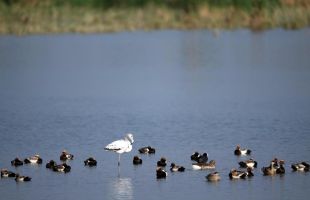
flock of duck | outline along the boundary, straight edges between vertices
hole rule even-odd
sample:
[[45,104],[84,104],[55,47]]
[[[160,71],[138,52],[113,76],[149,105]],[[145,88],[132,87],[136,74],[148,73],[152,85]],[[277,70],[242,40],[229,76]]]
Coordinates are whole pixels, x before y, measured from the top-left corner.
[[[254,176],[253,169],[257,167],[257,162],[251,158],[250,159],[243,161],[238,162],[240,168],[244,168],[246,170],[238,170],[234,168],[230,170],[228,175],[230,179],[244,179],[249,178]],[[191,164],[194,170],[199,170],[216,169],[216,161],[212,160],[208,162],[208,154],[206,153],[201,154],[195,151],[191,156],[191,160],[196,162]],[[279,160],[275,158],[271,161],[269,166],[260,168],[264,176],[272,176],[278,174],[285,174],[284,160]],[[167,166],[166,165],[166,158],[161,158],[157,163],[157,171],[156,169],[157,178],[163,178],[167,177],[168,173],[163,167]],[[301,171],[308,172],[310,167],[309,163],[302,161],[304,162],[294,163],[291,165],[292,171]],[[245,149],[241,149],[238,144],[234,152],[235,156],[242,156],[247,155],[248,157],[251,153],[251,150]],[[209,181],[219,181],[221,178],[219,172],[215,171],[215,172],[210,173],[205,177]],[[185,169],[184,167],[175,165],[173,162],[171,165],[170,171],[173,172],[179,171],[183,172]]]
[[[247,160],[239,162],[239,167],[245,169],[243,170],[231,169],[228,175],[230,179],[245,179],[254,176],[253,169],[257,167],[257,162],[251,158]],[[132,148],[132,143],[134,142],[132,134],[127,134],[124,139],[118,140],[106,145],[105,150],[115,152],[119,154],[119,158],[118,165],[120,165],[120,155],[126,152],[130,152]],[[195,152],[189,157],[193,161],[192,166],[193,170],[201,170],[216,169],[216,161],[211,159],[208,163],[208,153],[201,153]],[[59,158],[62,163],[58,165],[55,160],[50,160],[46,165],[47,168],[55,172],[59,172],[66,173],[70,172],[71,168],[66,162],[68,160],[73,160],[74,156],[63,149]],[[271,176],[278,174],[285,174],[284,160],[279,160],[276,158],[270,161],[270,166],[260,168],[264,176]],[[38,155],[34,155],[23,160],[16,158],[11,161],[11,165],[17,167],[26,164],[42,164],[43,162],[42,158]],[[10,177],[15,178],[15,182],[24,182],[31,181],[31,177],[27,176],[22,176],[6,169],[1,169],[1,178]],[[156,174],[157,179],[167,178],[168,174],[166,170],[167,162],[166,158],[162,157],[157,163]],[[292,163],[291,167],[293,171],[301,171],[308,172],[310,167],[309,163],[303,161],[298,163]],[[251,155],[251,150],[247,149],[242,149],[239,144],[234,151],[235,156],[247,156]],[[156,150],[152,146],[141,147],[138,151],[141,154],[155,154]],[[221,178],[219,172],[216,171],[208,174],[205,178],[209,181],[219,181]],[[170,172],[185,172],[185,167],[177,165],[172,162],[170,166]],[[84,165],[89,167],[96,166],[98,162],[92,157],[90,157],[84,161]],[[141,165],[143,162],[141,158],[137,155],[135,155],[132,161],[134,165]]]
[[[71,171],[71,166],[70,166],[65,162],[68,160],[73,160],[74,156],[66,151],[67,150],[63,150],[61,153],[60,158],[61,164],[57,164],[55,160],[51,160],[46,164],[46,168],[51,170],[55,172],[60,172],[67,173]],[[43,163],[43,159],[38,154],[33,156],[26,158],[23,160],[17,157],[11,161],[11,165],[15,167],[17,167],[21,166],[25,164],[37,164],[39,165]],[[24,182],[31,181],[32,178],[28,176],[22,176],[17,173],[10,171],[7,169],[1,169],[1,178],[9,177],[14,178],[16,182]],[[90,157],[84,161],[84,165],[92,167],[97,165],[97,161],[92,157]]]

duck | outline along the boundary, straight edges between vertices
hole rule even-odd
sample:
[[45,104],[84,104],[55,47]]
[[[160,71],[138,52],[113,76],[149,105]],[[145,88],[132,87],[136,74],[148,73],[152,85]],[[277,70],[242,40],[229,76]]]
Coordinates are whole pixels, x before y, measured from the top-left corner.
[[198,170],[211,169],[215,169],[216,165],[216,164],[215,160],[212,160],[208,163],[194,163],[193,162],[192,167],[194,170]]
[[208,154],[206,153],[201,154],[197,152],[194,152],[191,156],[191,160],[196,161],[198,163],[206,163],[208,160]]
[[19,166],[23,165],[23,161],[16,157],[15,159],[11,161],[11,165],[16,167]]
[[13,172],[9,171],[6,169],[1,169],[1,178],[4,177],[16,177],[16,174]]
[[257,161],[256,161],[251,158],[251,159],[244,161],[239,162],[240,167],[243,168],[249,168],[247,167],[253,168],[257,168]]
[[198,162],[198,160],[200,156],[201,155],[197,152],[194,152],[191,156],[191,160]]
[[261,170],[265,176],[271,176],[276,174],[276,171],[278,168],[276,165],[274,160],[273,159],[268,167],[263,167]]
[[57,164],[54,160],[50,160],[46,165],[46,168],[50,169],[54,169],[52,168],[55,167]]
[[234,154],[239,156],[240,155],[250,155],[251,154],[251,150],[247,149],[241,149],[240,145],[237,145],[235,150],[234,153]]
[[310,165],[310,164],[306,163],[308,162],[303,161],[303,162],[300,163],[302,164],[307,168],[309,169]]
[[167,161],[165,157],[163,157],[157,162],[157,166],[160,167],[166,167],[167,163]]
[[219,181],[220,180],[220,176],[218,172],[213,172],[209,174],[206,176],[206,179],[211,182],[215,181]]
[[280,166],[276,169],[276,174],[285,174],[285,170],[284,166],[285,162],[284,160],[280,160],[279,163]]
[[16,174],[15,181],[18,182],[26,182],[31,181],[32,178],[27,176],[21,176],[18,174]]
[[276,169],[279,168],[279,162],[278,158],[275,158],[272,160],[273,162],[274,169],[275,167]]
[[153,148],[150,146],[145,146],[147,147],[143,147],[138,150],[141,154],[155,154],[155,148]]
[[57,165],[53,167],[53,171],[58,172],[62,172],[66,173],[70,172],[71,168],[71,166],[70,166],[65,163],[59,165]]
[[229,178],[232,179],[242,179],[240,178],[244,179],[247,175],[247,173],[243,171],[239,171],[233,168],[230,172],[229,174]]
[[138,165],[142,164],[142,159],[138,156],[134,156],[133,159],[133,163],[134,165]]
[[36,155],[29,157],[25,159],[24,158],[24,163],[27,164],[31,163],[32,164],[42,164],[42,160],[43,161],[41,157],[40,159],[40,155],[36,154]]
[[254,168],[248,167],[247,170],[247,177],[253,177],[254,175],[253,171],[251,170]]
[[84,161],[84,165],[86,166],[87,165],[91,167],[93,166],[97,166],[97,161],[92,157],[90,157]]
[[175,172],[184,172],[185,170],[186,169],[182,166],[179,166],[174,163],[171,163],[170,167],[170,171]]
[[63,161],[69,160],[73,160],[74,156],[75,155],[70,154],[65,150],[63,150],[60,156],[60,160]]
[[160,179],[165,178],[169,175],[168,174],[165,170],[160,167],[157,167],[156,171],[156,175],[157,179]]
[[207,163],[208,159],[208,154],[206,153],[202,153],[204,154],[200,155],[197,161],[199,163]]
[[301,163],[296,163],[291,165],[291,167],[293,170],[294,171],[303,171],[308,172],[309,170],[310,165],[308,163],[304,162],[299,162]]
[[241,171],[234,169],[231,170],[229,174],[229,178],[232,179],[245,179],[245,178],[254,176],[253,171],[252,173],[252,168],[248,167],[246,171]]

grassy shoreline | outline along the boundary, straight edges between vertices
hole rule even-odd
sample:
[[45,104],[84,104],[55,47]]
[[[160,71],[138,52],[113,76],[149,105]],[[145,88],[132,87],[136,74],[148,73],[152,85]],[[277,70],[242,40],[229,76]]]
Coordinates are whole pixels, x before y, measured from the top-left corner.
[[47,3],[41,3],[34,6],[30,4],[22,4],[18,3],[8,7],[2,3],[0,6],[0,35],[14,34],[18,35],[31,34],[72,33],[98,33],[128,31],[141,30],[174,29],[227,29],[248,28],[252,30],[262,30],[272,28],[298,29],[310,26],[310,5],[284,5],[270,9],[264,9],[248,11],[238,8],[230,6],[226,7],[211,7],[205,4],[198,7],[193,11],[187,12],[181,9],[175,9],[164,6],[150,5],[142,7],[124,7],[104,9],[105,10],[92,7],[77,7],[69,5],[53,6]]

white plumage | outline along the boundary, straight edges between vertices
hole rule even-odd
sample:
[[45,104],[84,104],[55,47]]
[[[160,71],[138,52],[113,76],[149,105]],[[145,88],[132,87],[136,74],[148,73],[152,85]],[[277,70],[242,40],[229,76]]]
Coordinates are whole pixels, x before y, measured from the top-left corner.
[[130,133],[128,133],[124,138],[124,139],[117,140],[109,144],[104,148],[106,149],[104,150],[111,151],[115,152],[119,154],[119,158],[118,165],[120,165],[120,156],[122,153],[129,152],[132,150],[132,143],[134,142],[133,135]]

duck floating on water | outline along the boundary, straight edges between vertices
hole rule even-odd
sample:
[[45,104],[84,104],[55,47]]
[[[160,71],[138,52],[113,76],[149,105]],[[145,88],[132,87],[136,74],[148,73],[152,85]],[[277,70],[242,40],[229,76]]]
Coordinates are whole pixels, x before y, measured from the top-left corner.
[[[278,170],[280,168],[278,161],[278,160],[279,159],[275,158],[269,163],[271,164],[267,167],[263,167],[261,170],[265,176],[270,176],[281,173],[282,170],[283,172],[283,168],[285,173],[285,170],[283,166],[284,162],[283,160],[283,164],[281,161],[282,165],[282,169],[280,170]],[[278,171],[277,173],[277,169]]]
[[182,166],[179,166],[174,163],[171,163],[170,167],[170,171],[175,172],[184,172],[185,170],[186,169]]
[[240,145],[237,145],[235,150],[234,153],[234,154],[239,156],[240,155],[250,155],[251,154],[251,150],[247,149],[241,149]]
[[166,167],[167,163],[167,161],[165,157],[161,157],[161,159],[157,162],[157,166],[160,167]]
[[23,165],[23,161],[16,157],[15,159],[11,161],[11,165],[16,167],[19,166]]
[[32,178],[27,176],[21,176],[18,174],[16,174],[15,181],[18,182],[27,182],[31,181]]
[[232,179],[245,179],[245,178],[254,176],[253,171],[252,173],[252,168],[248,167],[247,170],[248,171],[241,171],[234,169],[231,170],[229,174],[229,178]]
[[54,169],[52,168],[58,165],[57,164],[54,160],[51,160],[46,164],[46,168],[50,169]]
[[239,162],[240,167],[243,168],[249,168],[247,167],[253,168],[257,168],[257,161],[256,161],[251,158],[251,159],[244,161]]
[[138,153],[145,154],[155,154],[156,151],[155,148],[154,148],[150,146],[146,146],[148,147],[143,147],[138,150],[140,152]]
[[206,163],[208,160],[208,154],[206,153],[201,154],[197,152],[194,152],[191,156],[191,160],[196,161],[198,163]]
[[157,179],[160,179],[165,178],[169,175],[168,174],[165,170],[160,167],[157,167],[156,171],[156,175]]
[[248,167],[247,170],[247,177],[253,177],[254,175],[253,171],[251,170],[254,168]]
[[217,172],[213,172],[209,174],[206,176],[206,178],[207,180],[212,182],[219,181],[221,179],[219,173]]
[[306,162],[303,161],[303,162],[292,164],[291,167],[293,170],[294,171],[301,171],[308,172],[309,170],[310,165]]
[[27,164],[42,164],[43,161],[41,157],[37,154],[36,155],[29,157],[25,159],[24,158],[24,163]]
[[232,179],[236,179],[245,178],[246,176],[246,172],[242,171],[239,171],[235,169],[232,169],[229,174],[229,178]]
[[134,165],[138,165],[142,164],[142,159],[138,156],[134,156],[133,159],[133,163]]
[[276,169],[276,174],[285,174],[285,166],[284,168],[285,161],[284,160],[280,160],[279,163],[280,166]]
[[192,166],[193,169],[196,170],[212,169],[215,169],[216,165],[216,161],[214,160],[212,160],[208,163],[193,163]]
[[200,163],[206,163],[208,160],[208,154],[207,153],[203,153],[198,159],[197,162]]
[[10,171],[6,169],[1,169],[1,178],[4,177],[16,177],[16,174],[15,173]]
[[93,166],[97,166],[97,161],[92,157],[90,157],[84,161],[84,165],[87,166],[85,165],[92,167]]
[[63,161],[69,160],[73,160],[74,156],[74,155],[69,153],[65,150],[63,150],[60,156],[60,160]]
[[198,157],[199,159],[200,155],[198,152],[194,152],[191,156],[191,160],[198,162]]
[[265,176],[271,176],[276,174],[276,169],[273,161],[271,161],[270,165],[267,167],[263,167],[261,170]]
[[65,163],[62,164],[58,165],[57,165],[53,167],[53,171],[58,172],[62,172],[67,173],[71,171],[71,166],[70,166]]

